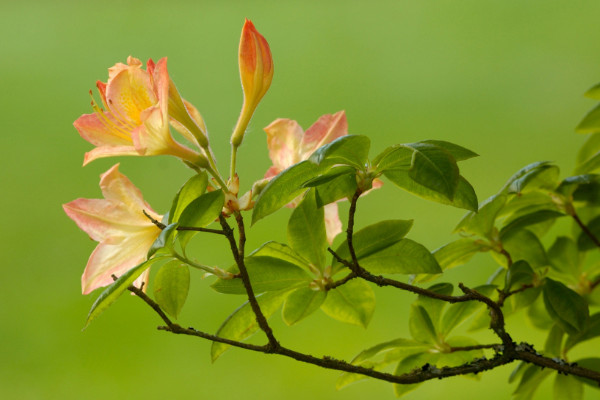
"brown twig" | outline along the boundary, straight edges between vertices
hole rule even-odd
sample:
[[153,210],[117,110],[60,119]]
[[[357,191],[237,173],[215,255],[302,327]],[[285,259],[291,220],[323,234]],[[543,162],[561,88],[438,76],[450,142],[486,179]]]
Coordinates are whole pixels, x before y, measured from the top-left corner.
[[593,242],[597,247],[600,247],[600,241],[591,231],[581,220],[574,210],[573,211],[571,215],[576,222],[582,230]]

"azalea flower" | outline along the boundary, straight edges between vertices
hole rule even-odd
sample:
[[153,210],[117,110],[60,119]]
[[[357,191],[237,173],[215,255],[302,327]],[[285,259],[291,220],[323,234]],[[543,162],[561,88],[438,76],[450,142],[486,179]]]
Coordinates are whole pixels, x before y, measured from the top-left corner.
[[[163,217],[155,213],[149,205],[145,202],[139,189],[133,185],[129,179],[118,171],[119,163],[101,175],[100,184],[104,199],[88,199],[80,198],[63,205],[64,212],[84,231],[94,240],[99,242],[89,259],[82,277],[82,294],[87,294],[100,287],[107,286],[113,282],[112,275],[119,276],[144,261],[151,246],[162,231],[143,214],[144,210],[153,218],[160,221]],[[148,280],[148,269],[135,282],[136,286],[146,288]]]
[[119,63],[109,69],[108,83],[98,81],[97,85],[104,109],[99,106],[92,100],[93,113],[83,115],[74,122],[75,127],[83,138],[97,147],[84,155],[84,165],[98,158],[123,155],[154,155],[169,154],[203,167],[206,163],[205,156],[175,141],[171,135],[169,128],[169,119],[169,106],[173,115],[180,116],[173,124],[187,139],[196,144],[206,138],[202,131],[204,125],[198,112],[193,106],[181,99],[167,72],[167,59],[163,58],[155,64],[151,59],[147,64],[147,70],[143,70],[141,60],[129,56],[126,64]]
[[[266,171],[265,178],[270,179],[291,166],[302,161],[307,160],[316,149],[348,133],[347,119],[344,111],[340,111],[334,114],[327,114],[322,116],[305,132],[296,121],[288,119],[277,119],[264,129],[267,134],[267,144],[269,151],[269,156],[274,164]],[[339,218],[337,203],[332,203],[324,206],[325,219],[327,238],[331,245],[333,239],[342,231],[342,224]],[[298,205],[301,199],[296,199],[287,206],[294,207]]]

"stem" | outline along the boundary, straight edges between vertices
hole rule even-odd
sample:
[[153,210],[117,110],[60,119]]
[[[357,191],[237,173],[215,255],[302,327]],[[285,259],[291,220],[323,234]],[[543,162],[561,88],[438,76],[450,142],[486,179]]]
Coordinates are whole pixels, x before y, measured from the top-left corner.
[[239,242],[236,244],[233,231],[222,214],[218,216],[224,232],[229,241],[231,250],[239,270],[241,278],[248,296],[248,300],[254,313],[259,326],[267,336],[271,348],[275,349],[281,347],[274,336],[273,332],[266,319],[256,299],[244,261],[244,249],[246,240],[243,219],[242,215],[237,211],[235,215],[239,231]]
[[[191,227],[179,226],[175,229],[178,231],[194,231],[210,233],[225,235],[224,230],[219,230],[206,228],[196,227]],[[162,230],[166,228],[166,225],[155,219],[144,210],[142,210],[143,214],[155,225]]]
[[576,222],[582,230],[594,243],[597,247],[600,247],[600,241],[589,229],[581,220],[574,210],[573,209],[573,213],[571,215]]
[[232,144],[231,153],[230,177],[234,177],[236,173],[236,168],[237,152],[238,146],[236,146]]

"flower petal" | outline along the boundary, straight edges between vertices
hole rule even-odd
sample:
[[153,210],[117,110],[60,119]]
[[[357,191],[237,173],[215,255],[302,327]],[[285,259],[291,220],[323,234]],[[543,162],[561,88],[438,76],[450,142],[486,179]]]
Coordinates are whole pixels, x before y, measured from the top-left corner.
[[160,232],[159,230],[151,230],[150,228],[133,235],[127,236],[124,240],[117,245],[109,244],[102,242],[95,249],[89,259],[85,270],[82,276],[82,290],[83,294],[87,294],[100,287],[110,285],[113,281],[112,275],[119,276],[144,261],[146,257],[148,250]]
[[96,159],[109,157],[120,156],[136,156],[140,155],[138,151],[132,146],[102,146],[94,149],[89,152],[85,153],[84,158],[83,166],[87,165],[87,164]]
[[334,239],[338,234],[342,232],[342,224],[338,212],[338,207],[337,203],[332,203],[324,206],[325,226],[327,239],[330,245],[332,244]]
[[264,130],[267,134],[267,145],[269,150],[269,154],[274,166],[277,170],[281,171],[300,161],[301,161],[299,151],[301,141],[304,134],[303,130],[296,121],[288,119],[277,119],[267,126]]
[[133,145],[129,135],[120,122],[115,119],[110,113],[105,112],[101,115],[97,113],[91,114],[85,114],[78,118],[73,124],[83,139],[96,146],[106,145],[113,146]]
[[342,136],[347,135],[348,127],[346,116],[344,111],[340,111],[334,114],[327,114],[322,116],[309,128],[307,130],[302,140],[301,147],[302,159],[306,159],[318,148]]
[[151,79],[149,74],[140,68],[141,63],[121,70],[117,73],[108,81],[106,89],[106,99],[110,109],[119,119],[128,121],[134,125],[141,124],[140,112],[157,103],[156,93],[154,93]]

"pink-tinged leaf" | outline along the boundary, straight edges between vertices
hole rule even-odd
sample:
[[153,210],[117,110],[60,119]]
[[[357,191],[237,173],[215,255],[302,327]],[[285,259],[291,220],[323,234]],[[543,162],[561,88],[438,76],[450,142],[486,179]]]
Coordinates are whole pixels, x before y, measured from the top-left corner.
[[306,159],[313,152],[320,147],[342,136],[347,135],[348,131],[348,126],[346,116],[344,111],[340,111],[334,114],[327,114],[322,116],[306,131],[302,140],[301,151],[304,155],[302,159]]
[[325,227],[326,229],[327,240],[330,245],[334,242],[333,241],[338,234],[342,232],[342,223],[339,217],[338,208],[337,203],[332,203],[324,206]]

